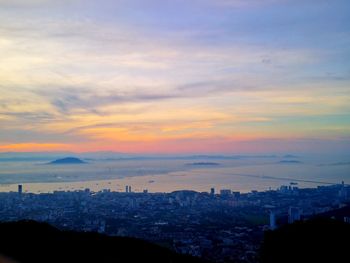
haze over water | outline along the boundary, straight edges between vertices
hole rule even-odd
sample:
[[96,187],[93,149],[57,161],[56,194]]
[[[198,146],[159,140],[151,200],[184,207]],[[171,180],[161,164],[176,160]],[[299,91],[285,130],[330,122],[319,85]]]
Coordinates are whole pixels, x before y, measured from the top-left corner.
[[4,160],[0,162],[1,167],[0,174],[0,191],[17,191],[17,184],[24,184],[25,191],[32,192],[51,192],[57,190],[81,190],[87,188],[96,191],[107,189],[114,191],[124,191],[126,185],[131,185],[133,191],[140,192],[146,189],[151,192],[169,192],[177,190],[185,190],[208,191],[212,186],[218,190],[226,188],[236,191],[247,192],[254,190],[261,190],[275,189],[282,185],[288,185],[292,182],[297,183],[299,187],[314,187],[331,183],[337,184],[342,181],[349,182],[350,163],[346,157],[340,158],[320,157],[272,156],[210,157],[173,157],[161,158],[157,157],[145,158],[100,159],[89,159],[86,164],[54,165],[48,164],[47,160],[24,161]]

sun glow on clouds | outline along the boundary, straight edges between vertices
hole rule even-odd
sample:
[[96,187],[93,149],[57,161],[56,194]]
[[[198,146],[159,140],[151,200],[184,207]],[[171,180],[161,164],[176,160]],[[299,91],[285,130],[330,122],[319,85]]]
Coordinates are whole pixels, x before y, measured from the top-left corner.
[[[282,1],[223,1],[168,1],[148,0],[148,5],[133,1],[43,1],[0,1],[0,31],[0,151],[57,151],[61,150],[84,151],[107,150],[135,152],[218,152],[287,150],[299,143],[295,149],[313,147],[315,138],[324,141],[324,150],[336,140],[349,141],[350,119],[349,61],[343,58],[350,54],[348,26],[336,18],[347,16],[342,10],[349,6],[345,1],[336,1],[331,5],[323,5],[313,8],[308,2]],[[274,146],[269,145],[270,140],[279,140]]]
[[13,151],[18,152],[31,152],[50,151],[62,151],[71,149],[72,147],[68,145],[62,144],[58,144],[30,143],[16,143],[18,144],[14,144],[0,145],[0,151],[5,152],[9,152]]

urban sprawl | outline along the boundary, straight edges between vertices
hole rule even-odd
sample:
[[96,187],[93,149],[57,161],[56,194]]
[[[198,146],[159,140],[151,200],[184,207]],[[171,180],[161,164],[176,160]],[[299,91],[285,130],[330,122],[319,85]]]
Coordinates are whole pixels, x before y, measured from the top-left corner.
[[[186,190],[177,191],[170,193],[150,193],[146,190],[140,193],[132,192],[131,186],[125,186],[125,192],[116,192],[110,189],[106,189],[98,192],[93,192],[88,189],[77,191],[56,191],[52,193],[25,193],[22,185],[18,185],[18,192],[0,193],[0,221],[34,220],[48,223],[64,230],[85,231],[94,231],[110,235],[134,237],[144,239],[170,248],[180,253],[189,254],[206,258],[215,262],[255,262],[263,236],[264,231],[277,228],[281,225],[309,218],[315,215],[345,206],[350,197],[350,188],[342,183],[337,185],[323,186],[304,189],[298,188],[296,182],[278,189],[260,192],[254,191],[247,193],[234,192],[228,189],[223,189],[216,193],[214,187],[207,192],[198,192]],[[348,223],[350,218],[344,218]]]

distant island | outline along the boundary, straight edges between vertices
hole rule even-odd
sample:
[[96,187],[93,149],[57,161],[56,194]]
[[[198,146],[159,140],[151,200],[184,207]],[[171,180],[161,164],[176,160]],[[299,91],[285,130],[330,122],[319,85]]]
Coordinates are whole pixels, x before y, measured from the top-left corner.
[[298,158],[298,156],[290,154],[287,154],[282,157],[284,158]]
[[282,160],[278,163],[285,164],[299,164],[303,162],[296,160],[295,160]]
[[47,164],[84,164],[87,163],[78,158],[72,157],[68,157],[66,158],[58,159]]
[[211,162],[193,162],[195,163],[190,163],[186,165],[202,166],[208,166],[215,165],[219,165],[219,163]]
[[320,166],[346,166],[350,165],[350,162],[338,162],[337,163],[323,164],[318,165]]

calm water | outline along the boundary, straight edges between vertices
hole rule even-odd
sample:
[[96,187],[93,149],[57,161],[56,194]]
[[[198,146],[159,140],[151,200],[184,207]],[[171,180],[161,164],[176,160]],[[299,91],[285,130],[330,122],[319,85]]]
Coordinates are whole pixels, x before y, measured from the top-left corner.
[[217,189],[228,188],[236,191],[247,192],[253,190],[266,190],[270,188],[274,189],[283,184],[287,185],[291,182],[297,182],[300,187],[315,187],[323,182],[328,183],[339,183],[343,181],[350,184],[350,163],[345,161],[340,162],[333,160],[304,158],[298,163],[280,163],[281,158],[249,158],[245,159],[224,159],[214,160],[219,165],[189,165],[195,162],[214,162],[210,160],[185,160],[181,159],[151,160],[126,160],[90,161],[86,164],[72,165],[48,165],[43,161],[30,162],[22,161],[0,162],[0,191],[16,191],[18,184],[23,184],[26,192],[51,192],[55,190],[75,190],[89,188],[95,191],[103,189],[111,189],[111,191],[124,191],[126,185],[131,185],[133,191],[139,192],[146,188],[151,192],[170,192],[175,190],[186,189],[201,191],[208,191],[212,186]]

